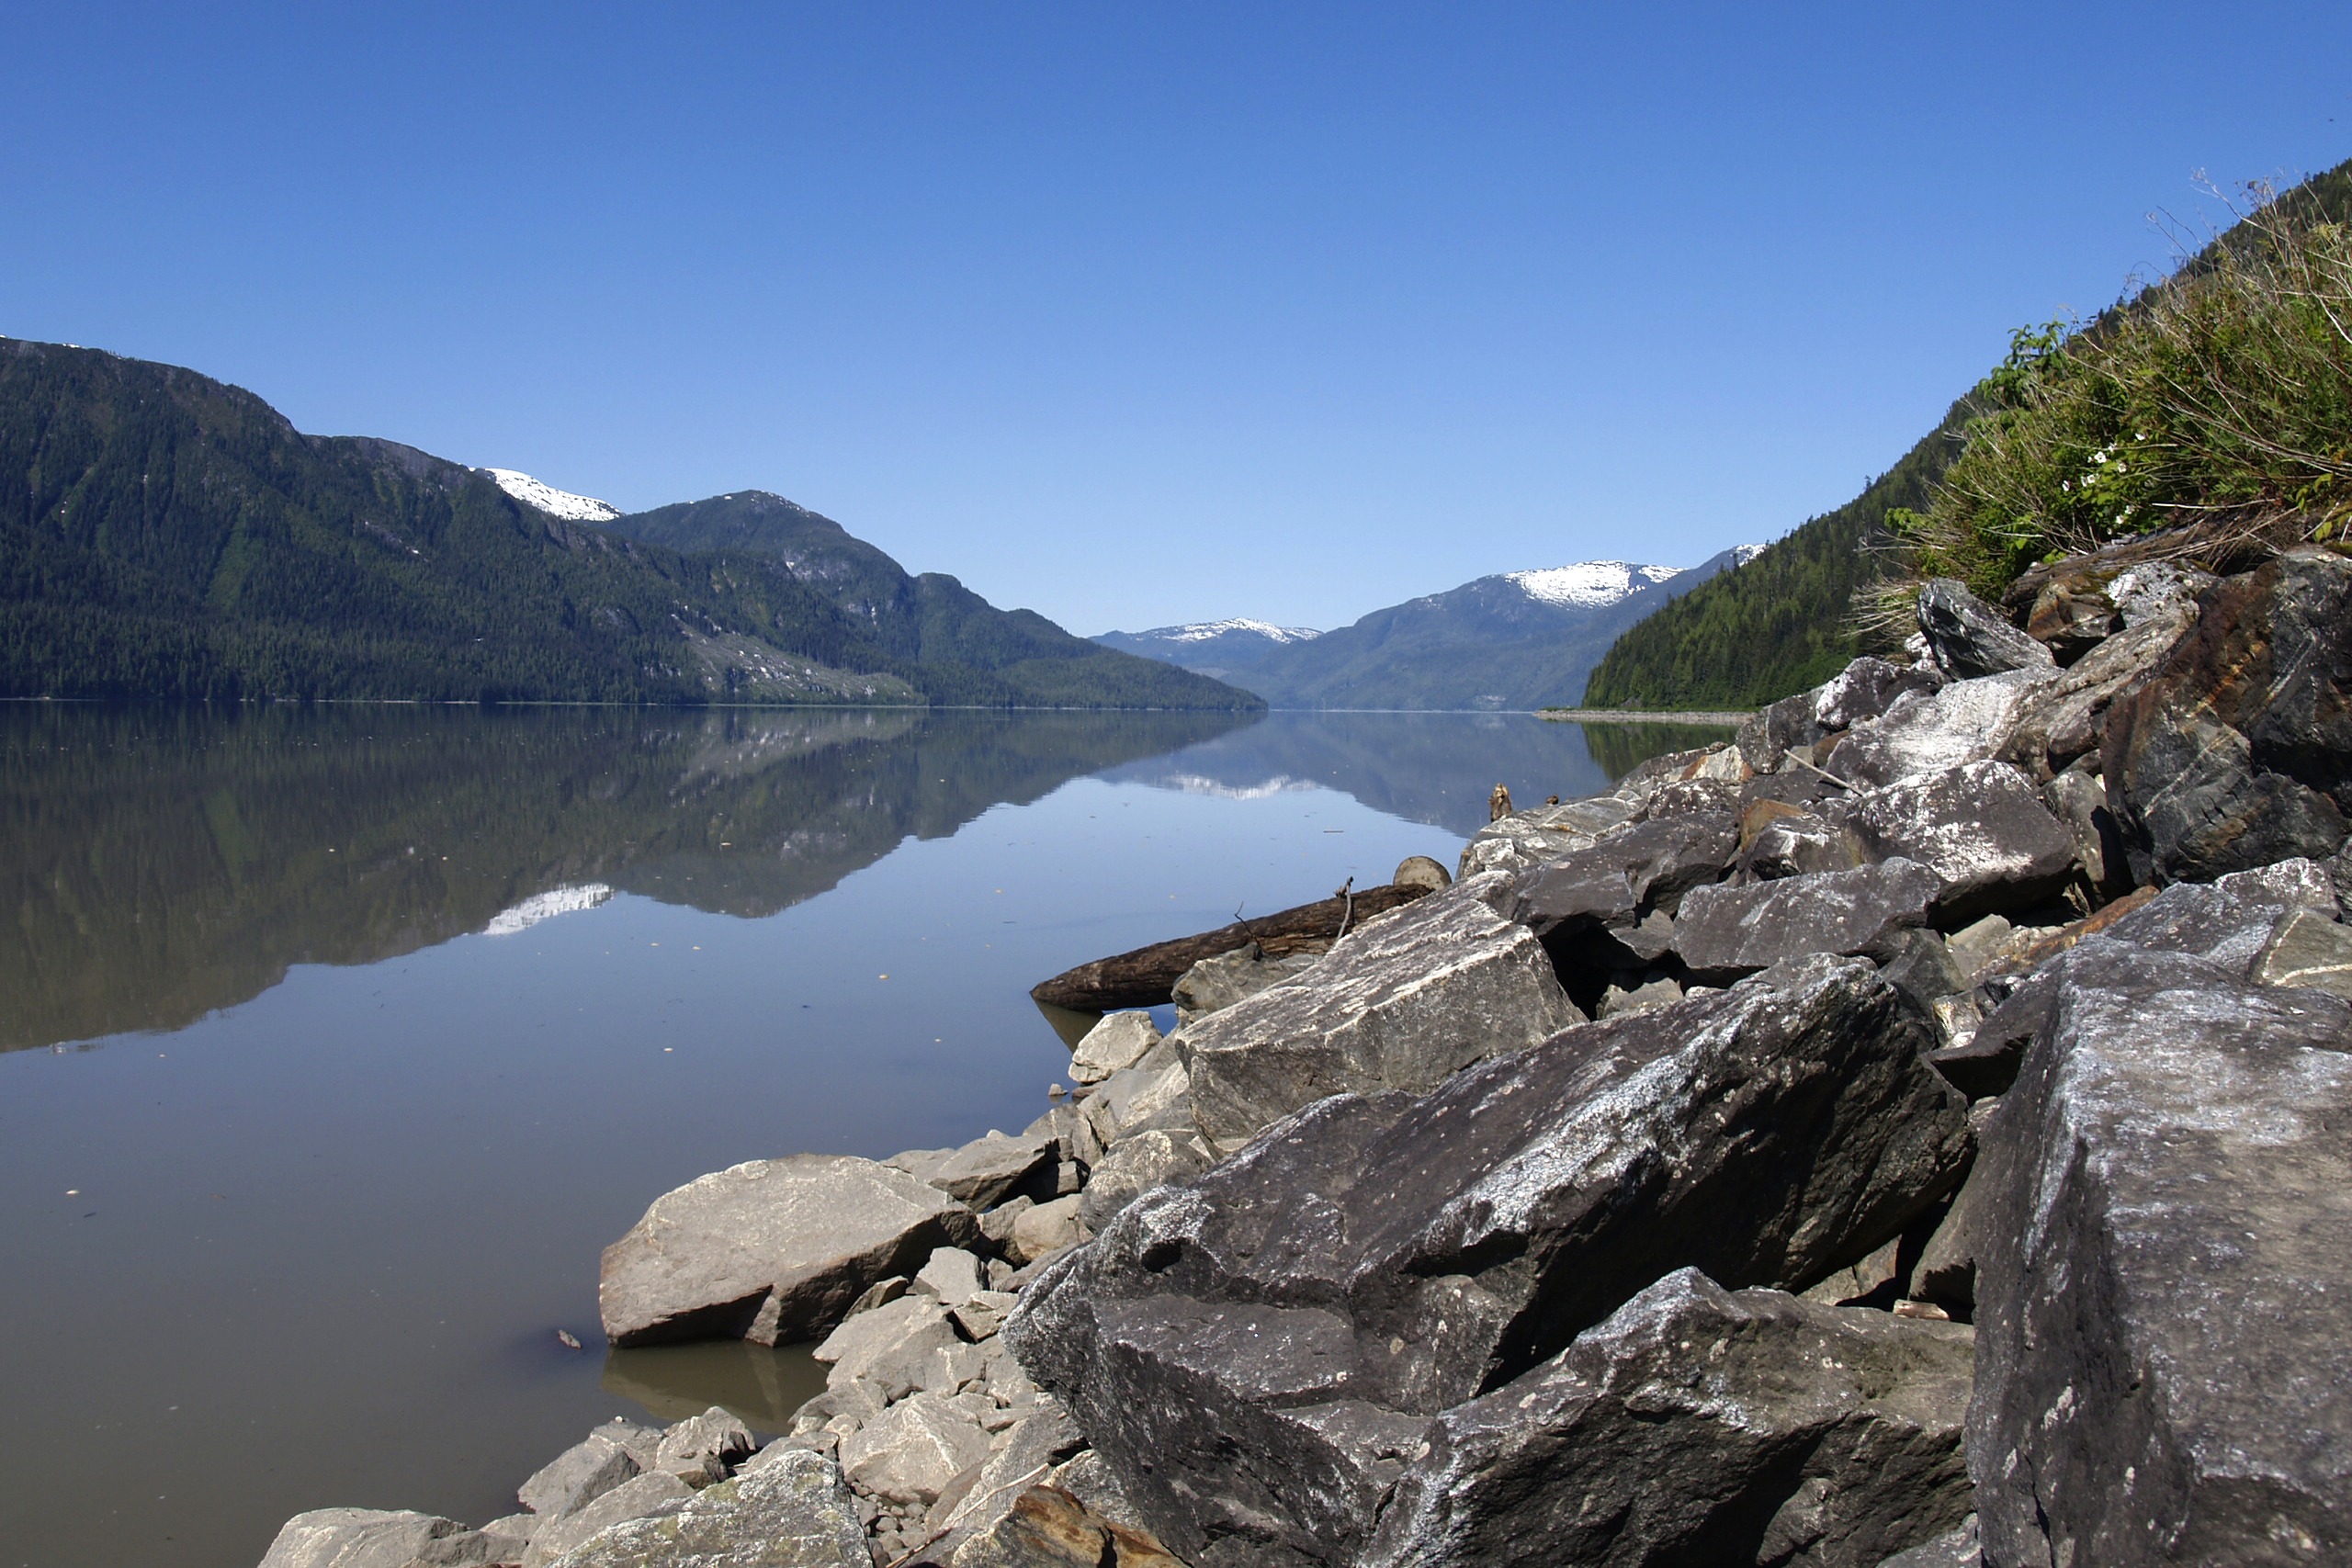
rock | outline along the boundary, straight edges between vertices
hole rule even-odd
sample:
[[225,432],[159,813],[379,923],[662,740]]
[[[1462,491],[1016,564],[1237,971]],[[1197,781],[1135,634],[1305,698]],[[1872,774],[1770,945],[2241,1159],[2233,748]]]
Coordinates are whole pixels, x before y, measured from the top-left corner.
[[1871,859],[1906,858],[1928,868],[1943,885],[1935,905],[1939,921],[1950,923],[1997,909],[2028,907],[2049,900],[2064,887],[2075,871],[2074,839],[2043,805],[2037,790],[2017,769],[2002,763],[1980,761],[1860,793],[1849,807],[1848,825]]
[[[1147,1011],[1110,1012],[1091,1029],[1073,1052],[1071,1075],[1079,1084],[1097,1084],[1115,1072],[1132,1066],[1159,1043],[1162,1036]],[[1256,953],[1254,942],[1245,952]]]
[[1878,1568],[1982,1568],[1977,1516],[1972,1513],[1957,1528],[1928,1541],[1883,1560]]
[[1082,1195],[1074,1194],[1027,1209],[1015,1219],[1008,1252],[1018,1262],[1032,1263],[1064,1247],[1075,1246],[1087,1238],[1080,1215]]
[[[1431,1422],[1427,1456],[1404,1470],[1364,1557],[1365,1568],[1460,1568],[1498,1563],[1871,1563],[1949,1529],[1969,1511],[1971,1488],[1960,1453],[1973,1355],[1968,1328],[1813,1304],[1773,1291],[1727,1292],[1687,1268],[1666,1276],[1543,1367]],[[1302,1552],[1258,1561],[1343,1562],[1347,1558]]]
[[1191,1128],[1193,1119],[1190,1072],[1176,1037],[1172,1036],[1134,1066],[1111,1076],[1085,1103],[1084,1111],[1106,1151],[1126,1137],[1156,1128]]
[[1739,727],[1735,742],[1744,761],[1757,773],[1769,774],[1779,769],[1791,750],[1808,746],[1823,733],[1815,718],[1815,705],[1813,694],[1800,694],[1771,704],[1746,719]]
[[1013,1193],[1041,1184],[1050,1190],[1052,1174],[1061,1159],[1057,1139],[1050,1136],[1012,1136],[992,1130],[983,1137],[960,1146],[925,1177],[928,1184],[975,1209],[991,1208]]
[[1079,1221],[1091,1233],[1097,1233],[1137,1195],[1170,1181],[1185,1180],[1207,1168],[1215,1157],[1205,1142],[1196,1134],[1153,1131],[1124,1141],[1093,1172],[1080,1197]]
[[2016,1083],[1987,1123],[1977,1177],[1985,1186],[1976,1280],[1977,1380],[1968,1439],[1987,1561],[2088,1564],[2314,1562],[2352,1556],[2352,1269],[2342,1239],[2351,1232],[2352,1009],[2318,992],[2265,989],[2195,956],[2131,950],[2111,938],[2090,938],[2044,968],[2052,1001]]
[[1932,693],[1907,694],[1896,701],[1881,717],[1857,724],[1829,752],[1824,765],[1830,774],[1859,785],[1876,786],[1992,757],[2007,739],[2020,713],[2056,678],[2053,671],[2019,671],[1951,682]]
[[752,1451],[754,1445],[749,1427],[722,1407],[713,1406],[701,1415],[676,1423],[663,1435],[651,1469],[662,1471],[695,1488],[724,1479],[733,1467]]
[[706,1488],[674,1513],[614,1525],[557,1561],[558,1568],[873,1568],[857,1513],[832,1461],[805,1450],[786,1450],[733,1480]]
[[1100,1139],[1085,1111],[1078,1105],[1057,1104],[1024,1130],[1024,1136],[1050,1136],[1056,1138],[1062,1160],[1091,1167],[1100,1161],[1103,1153]]
[[1088,1448],[1057,1468],[1050,1478],[1052,1483],[1073,1495],[1094,1516],[1133,1530],[1148,1532],[1148,1528],[1099,1454]]
[[[1000,1250],[1009,1244],[1014,1221],[1028,1209],[1035,1206],[1035,1200],[1023,1195],[1011,1199],[979,1217],[980,1228],[985,1238]],[[992,1265],[990,1278],[995,1279]]]
[[946,1309],[928,1296],[912,1295],[846,1321],[811,1352],[816,1360],[829,1365],[828,1386],[854,1380],[870,1383],[886,1399],[899,1399],[923,1384],[931,1354],[962,1343],[948,1322]]
[[1812,874],[1740,886],[1722,886],[1695,889],[1683,900],[1675,937],[1678,954],[1692,975],[1703,980],[1726,981],[1761,971],[1786,959],[1816,953],[1882,955],[1889,953],[1895,931],[1926,924],[1944,883],[1926,867],[1900,857],[1851,870]]
[[1984,1188],[1964,1180],[1941,1221],[1928,1239],[1914,1267],[1910,1289],[1914,1295],[1939,1305],[1956,1321],[1973,1322]]
[[1822,812],[1775,810],[1743,818],[1743,849],[1736,863],[1738,875],[1745,880],[1770,880],[1828,871],[1850,870],[1863,863],[1861,850],[1842,824],[1843,799],[1825,806]]
[[1870,1303],[1884,1306],[1902,1294],[1901,1237],[1891,1240],[1858,1263],[1836,1271],[1801,1294],[1806,1302],[1833,1306],[1864,1303],[1868,1298],[1883,1297],[1887,1300]]
[[1942,683],[1940,678],[1871,656],[1855,660],[1843,671],[1810,693],[1815,734],[1809,740],[1849,729],[1857,724],[1883,716],[1898,700],[1912,693],[1927,694]]
[[1411,855],[1400,862],[1391,878],[1392,886],[1427,888],[1431,891],[1441,891],[1452,885],[1453,878],[1442,864],[1431,857],[1421,855]]
[[658,1199],[634,1228],[604,1252],[598,1298],[605,1331],[616,1346],[733,1336],[772,1345],[818,1337],[833,1327],[872,1281],[896,1274],[911,1274],[934,1247],[976,1240],[977,1224],[967,1210],[936,1188],[875,1162],[846,1156],[797,1155],[780,1159],[754,1161],[704,1177]]
[[944,1306],[957,1306],[985,1287],[979,1258],[963,1248],[936,1248],[917,1276],[917,1281]]
[[1201,1019],[1175,1037],[1189,1065],[1192,1111],[1201,1131],[1220,1144],[1245,1139],[1270,1122],[1312,1100],[1343,1090],[1430,1088],[1466,1064],[1531,1045],[1582,1017],[1567,999],[1536,936],[1475,900],[1448,894],[1433,896],[1369,922],[1339,942],[1308,976]]
[[2103,747],[2102,773],[2137,882],[2200,880],[2294,856],[2325,859],[2344,845],[2352,794],[2352,562],[2322,551],[2297,551],[2244,576],[2223,580],[2205,596],[2196,627],[2177,643],[2150,680],[2112,706]]
[[943,1491],[923,1521],[927,1534],[956,1529],[982,1530],[1008,1512],[1015,1498],[1031,1485],[1050,1481],[1057,1464],[1086,1447],[1083,1435],[1059,1404],[1046,1400],[1038,1413],[1008,1427],[986,1460]]
[[975,1339],[985,1339],[996,1334],[1002,1318],[1011,1309],[1017,1298],[1014,1294],[990,1290],[984,1290],[976,1292],[962,1303],[951,1309],[951,1315],[964,1330]]
[[2058,773],[2041,787],[2042,800],[2074,840],[2076,862],[2087,884],[2103,896],[2113,898],[2128,889],[2128,862],[2111,814],[2107,808],[2104,786],[2095,774],[2071,767]]
[[2165,658],[2190,624],[2190,616],[2152,621],[2106,640],[2057,679],[2035,685],[2023,699],[1998,748],[1998,759],[2016,763],[2036,777],[2047,777],[2099,750],[2109,712],[2115,699],[2139,685]]
[[2050,649],[2013,626],[1953,579],[1935,579],[1924,585],[1917,600],[1917,621],[1937,667],[1949,678],[1957,681],[2012,671],[2047,670],[2055,664]]
[[1738,848],[1737,820],[1725,813],[1645,821],[1611,831],[1588,848],[1571,852],[1521,875],[1515,886],[1510,919],[1544,937],[1558,939],[1587,931],[1624,931],[1653,909],[1672,916],[1689,891],[1718,882]]
[[985,1532],[959,1544],[948,1562],[951,1568],[1186,1568],[1149,1537],[1092,1516],[1076,1497],[1057,1487],[1041,1483],[1021,1493],[1005,1514]]
[[2147,950],[2194,954],[2228,969],[2235,978],[2249,979],[2288,907],[2273,889],[2261,883],[2241,883],[2233,889],[2213,885],[2176,885],[2108,927],[2106,934],[2116,942]]
[[614,1525],[634,1519],[656,1517],[679,1510],[695,1491],[679,1477],[662,1471],[651,1471],[636,1477],[569,1515],[538,1526],[520,1559],[521,1568],[544,1568]]
[[2136,626],[2151,620],[2172,618],[2186,620],[2195,617],[2200,598],[2218,581],[2212,574],[2175,562],[2154,561],[2132,566],[2119,573],[2108,585],[2108,594],[2127,626]]
[[2232,897],[2323,912],[2333,918],[2339,908],[2335,877],[2328,866],[2305,858],[2293,858],[2249,870],[2223,874],[2212,886]]
[[1385,1487],[1430,1415],[1502,1385],[1553,1355],[1666,1270],[1690,1264],[1737,1283],[1805,1287],[1890,1240],[1951,1186],[1968,1152],[1962,1103],[1919,1059],[1924,1032],[1866,961],[1818,957],[1781,965],[1725,992],[1568,1030],[1546,1043],[1464,1069],[1430,1094],[1336,1095],[1301,1111],[1191,1183],[1143,1194],[1091,1245],[1047,1266],[1004,1325],[1003,1338],[1033,1378],[1069,1405],[1144,1516],[1180,1551],[1232,1526],[1251,1541],[1314,1536],[1332,1508],[1344,1516]]
[[544,1519],[560,1518],[638,1475],[644,1465],[624,1447],[597,1432],[585,1438],[532,1475],[516,1491],[521,1506]]
[[1198,962],[1176,983],[1172,995],[1182,1024],[1220,1010],[1302,974],[1321,957],[1321,952],[1299,953],[1269,959],[1254,942],[1243,948]]
[[1671,1005],[1683,999],[1682,987],[1672,976],[1659,976],[1629,989],[1611,984],[1604,993],[1596,1010],[1596,1018],[1605,1019],[1623,1013]]
[[1954,932],[1948,938],[1947,948],[1962,978],[1962,987],[1973,985],[2008,950],[2015,929],[2010,921],[1998,914],[1988,915]]
[[2352,931],[2326,916],[2308,908],[2291,909],[2280,919],[2253,965],[2252,977],[2259,983],[2274,986],[2316,987],[2352,1001]]
[[2059,664],[2070,666],[2123,628],[2121,617],[2105,593],[2093,590],[2086,592],[2075,583],[2054,580],[2045,585],[2034,600],[2024,629],[2028,635],[2049,649]]
[[1599,835],[1633,818],[1636,801],[1625,794],[1625,784],[1617,793],[1513,814],[1482,829],[1464,848],[1455,871],[1456,886],[1483,872],[1498,871],[1515,874],[1590,843]]
[[840,1450],[843,1475],[857,1490],[891,1502],[929,1506],[952,1479],[989,1457],[989,1439],[976,1421],[942,1396],[925,1391],[895,1403],[881,1416],[844,1440]]
[[[310,1511],[291,1517],[281,1528],[261,1562],[260,1568],[409,1568],[429,1551],[469,1532],[457,1521],[413,1512],[335,1507]],[[491,1561],[478,1556],[475,1562]]]

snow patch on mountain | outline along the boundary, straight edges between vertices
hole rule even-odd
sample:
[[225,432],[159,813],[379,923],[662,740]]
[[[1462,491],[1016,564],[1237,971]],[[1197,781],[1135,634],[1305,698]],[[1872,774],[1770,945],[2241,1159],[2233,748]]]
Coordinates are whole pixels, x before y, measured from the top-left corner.
[[1287,644],[1310,640],[1321,635],[1317,629],[1303,627],[1284,627],[1249,618],[1230,618],[1213,622],[1193,623],[1176,626],[1157,628],[1136,635],[1180,642],[1205,641],[1232,633],[1255,634],[1277,644]]
[[594,524],[612,521],[623,515],[619,509],[604,501],[557,490],[520,471],[489,467],[483,469],[510,497],[560,519]]
[[1595,560],[1562,567],[1508,573],[1504,577],[1533,600],[1567,608],[1598,609],[1617,604],[1637,590],[1668,581],[1689,569],[1634,564],[1618,560]]

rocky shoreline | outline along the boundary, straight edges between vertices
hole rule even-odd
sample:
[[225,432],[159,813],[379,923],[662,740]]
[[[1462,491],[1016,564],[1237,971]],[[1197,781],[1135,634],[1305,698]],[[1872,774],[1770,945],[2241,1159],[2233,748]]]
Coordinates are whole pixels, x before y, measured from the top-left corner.
[[604,1257],[599,1306],[616,1345],[716,1337],[818,1344],[829,1386],[765,1446],[721,1409],[662,1428],[613,1422],[522,1483],[518,1514],[477,1529],[418,1514],[330,1508],[289,1520],[263,1567],[1026,1568],[1739,1563],[1868,1568],[2346,1562],[2352,1551],[2352,560],[2308,548],[2225,579],[2183,564],[2087,558],[2042,569],[2015,623],[1950,581],[1928,584],[1905,660],[1871,660],[1745,720],[1735,742],[1647,761],[1606,795],[1504,816],[1465,847],[1451,885],[1355,926],[1323,953],[1217,954],[1178,982],[1179,1029],[1114,1012],[1074,1050],[1071,1095],[1023,1132],[878,1161],[803,1155],[733,1167],[663,1196]]

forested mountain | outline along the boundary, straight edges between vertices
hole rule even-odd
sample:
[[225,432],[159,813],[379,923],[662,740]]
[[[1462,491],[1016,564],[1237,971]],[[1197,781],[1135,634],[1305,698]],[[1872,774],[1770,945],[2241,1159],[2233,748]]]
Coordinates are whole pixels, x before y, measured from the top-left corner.
[[770,492],[748,491],[617,517],[604,526],[637,539],[685,551],[716,551],[777,563],[837,609],[892,659],[982,671],[1023,693],[1024,701],[1039,705],[1224,706],[1248,701],[1200,676],[1099,647],[1028,610],[999,610],[951,575],[909,573],[886,552],[848,534],[838,523]]
[[1371,613],[1347,627],[1270,648],[1250,667],[1220,671],[1222,678],[1259,694],[1278,708],[1447,710],[1520,710],[1574,703],[1584,688],[1586,673],[1619,632],[1740,559],[1753,547],[1740,546],[1691,569],[1604,561],[1496,575]]
[[766,553],[727,549],[685,553],[553,515],[510,495],[492,476],[385,440],[304,435],[257,396],[184,369],[60,345],[0,340],[0,695],[698,702],[712,701],[1235,707],[1255,701],[1199,676],[1095,649],[1032,615],[1003,618],[1082,650],[1074,658],[958,658],[952,645],[890,636]]

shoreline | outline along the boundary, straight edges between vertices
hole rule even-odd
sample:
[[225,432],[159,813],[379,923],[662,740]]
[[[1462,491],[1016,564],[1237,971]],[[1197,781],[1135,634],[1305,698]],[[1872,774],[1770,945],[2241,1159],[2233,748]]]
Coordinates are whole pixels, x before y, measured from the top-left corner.
[[1605,709],[1548,707],[1535,710],[1534,716],[1552,722],[1665,724],[1736,727],[1751,717],[1757,710],[1718,711],[1609,710]]

